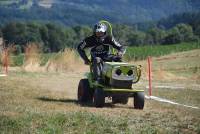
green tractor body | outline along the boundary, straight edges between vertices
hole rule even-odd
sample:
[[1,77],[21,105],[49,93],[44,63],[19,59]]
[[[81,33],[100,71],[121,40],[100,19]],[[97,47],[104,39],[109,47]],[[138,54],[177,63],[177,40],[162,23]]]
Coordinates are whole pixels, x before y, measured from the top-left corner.
[[79,84],[78,91],[78,99],[80,102],[93,101],[94,105],[97,107],[103,107],[105,102],[105,97],[109,97],[112,98],[112,102],[115,103],[127,104],[129,96],[134,98],[134,108],[139,109],[143,109],[144,105],[144,90],[134,89],[133,84],[137,83],[139,81],[141,74],[141,66],[136,66],[128,63],[120,62],[106,62],[103,64],[102,77],[102,81],[104,81],[100,84],[94,82],[93,75],[92,70],[91,72],[86,74],[87,79],[82,79]]

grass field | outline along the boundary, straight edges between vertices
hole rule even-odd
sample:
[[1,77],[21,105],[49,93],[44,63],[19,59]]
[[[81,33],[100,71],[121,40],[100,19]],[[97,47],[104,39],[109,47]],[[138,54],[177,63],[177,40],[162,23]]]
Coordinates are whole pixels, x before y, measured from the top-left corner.
[[[0,77],[0,133],[78,133],[100,133],[146,133],[150,134],[163,133],[161,134],[170,133],[200,133],[200,109],[193,109],[181,106],[158,102],[153,100],[145,100],[145,105],[144,110],[134,110],[131,97],[127,105],[122,105],[118,104],[114,105],[108,100],[108,102],[104,108],[94,108],[92,104],[80,105],[77,101],[76,95],[78,82],[84,76],[84,72],[88,70],[87,68],[82,68],[82,70],[74,71],[70,71],[63,73],[47,72],[27,72],[18,68],[10,68],[9,75],[6,77]],[[199,60],[200,56],[200,49],[190,51],[172,54],[164,56],[153,58],[153,95],[171,100],[183,104],[200,107],[200,68],[199,70],[200,64]],[[145,70],[146,61],[138,61],[133,64],[139,64],[143,65],[143,76],[141,80],[135,87],[145,89],[145,93],[148,94],[146,87],[148,85]],[[168,88],[155,88],[159,85],[169,86],[180,86],[185,88],[178,88],[174,89]],[[181,67],[183,70],[179,71]]]
[[148,56],[159,57],[157,56],[162,56],[173,53],[185,51],[196,49],[199,49],[200,47],[200,42],[196,42],[192,43],[184,43],[172,45],[155,45],[151,46],[135,47],[128,47],[127,51],[125,56],[127,60],[143,60],[147,58]]

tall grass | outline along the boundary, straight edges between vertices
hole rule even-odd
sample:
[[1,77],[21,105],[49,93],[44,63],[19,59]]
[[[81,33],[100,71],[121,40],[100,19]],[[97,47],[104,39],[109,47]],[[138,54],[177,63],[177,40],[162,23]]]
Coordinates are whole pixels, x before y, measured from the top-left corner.
[[195,42],[193,43],[184,43],[172,45],[158,45],[150,46],[134,47],[128,47],[127,50],[125,57],[125,59],[129,61],[130,60],[141,60],[145,59],[149,56],[155,56],[153,57],[161,56],[173,53],[185,51],[196,49],[200,49],[200,43]]
[[25,55],[23,63],[23,69],[27,71],[31,71],[34,72],[39,70],[41,71],[40,65],[41,53],[39,46],[40,45],[38,45],[34,43],[30,43],[30,45],[29,43],[25,49]]
[[67,71],[65,70],[70,71],[74,71],[80,69],[81,65],[82,65],[80,59],[76,56],[76,52],[73,50],[69,49],[65,49],[64,52],[60,52],[51,57],[45,65],[45,69],[48,71]]
[[33,43],[29,43],[25,49],[25,53],[16,56],[12,56],[13,64],[12,62],[11,66],[22,66],[24,70],[24,71],[35,72],[40,72],[51,71],[55,72],[70,71],[79,70],[82,64],[80,61],[80,58],[78,58],[76,53],[75,51],[70,49],[66,49],[57,53],[53,53],[45,54],[41,53],[41,49],[40,49],[38,44]]
[[[149,56],[153,56],[156,57],[165,55],[173,53],[191,50],[196,49],[200,49],[200,43],[180,43],[182,44],[168,45],[158,45],[150,46],[132,47],[128,47],[125,55],[124,59],[128,61],[133,60],[141,60],[145,59]],[[63,59],[63,61],[67,61],[73,59],[77,61],[79,61],[81,60],[77,56],[77,54],[75,50],[67,50],[66,48],[65,52],[53,53],[49,53],[43,54],[45,53],[40,53],[40,66],[44,66],[51,60],[64,56],[63,54],[67,55],[61,59]],[[22,66],[24,63],[25,54],[21,54],[17,56],[12,56],[13,63],[12,66]],[[76,62],[76,63],[77,64],[79,62]],[[69,57],[70,55],[71,57],[71,58]],[[57,60],[53,60],[55,61]],[[61,61],[60,63],[62,63]],[[69,54],[70,53],[72,54]]]

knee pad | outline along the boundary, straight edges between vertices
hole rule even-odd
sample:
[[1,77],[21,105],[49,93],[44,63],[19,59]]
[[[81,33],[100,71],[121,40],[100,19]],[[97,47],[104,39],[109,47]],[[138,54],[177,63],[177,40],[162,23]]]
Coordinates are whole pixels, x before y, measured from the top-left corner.
[[103,60],[99,57],[95,57],[96,64],[97,63],[101,63],[102,61]]

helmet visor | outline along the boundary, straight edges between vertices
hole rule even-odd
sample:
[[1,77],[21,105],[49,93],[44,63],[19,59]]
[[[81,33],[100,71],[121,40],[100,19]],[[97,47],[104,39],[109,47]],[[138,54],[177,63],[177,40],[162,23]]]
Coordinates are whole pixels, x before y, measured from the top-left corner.
[[103,32],[95,32],[95,33],[97,37],[100,37],[104,36],[105,33]]

